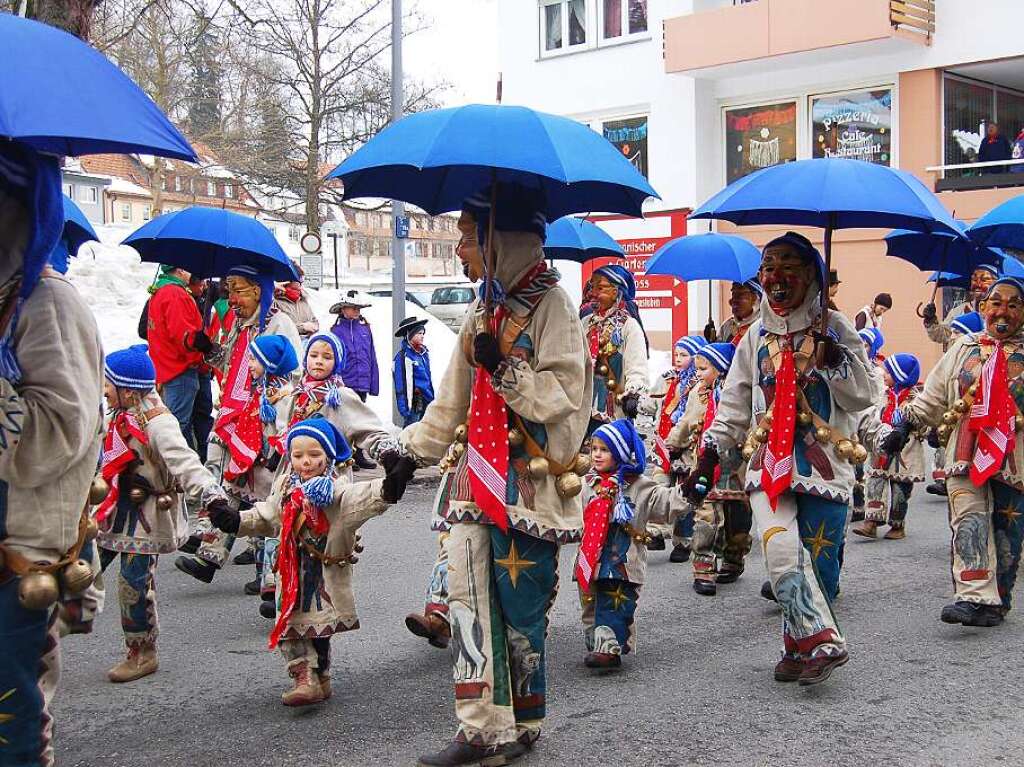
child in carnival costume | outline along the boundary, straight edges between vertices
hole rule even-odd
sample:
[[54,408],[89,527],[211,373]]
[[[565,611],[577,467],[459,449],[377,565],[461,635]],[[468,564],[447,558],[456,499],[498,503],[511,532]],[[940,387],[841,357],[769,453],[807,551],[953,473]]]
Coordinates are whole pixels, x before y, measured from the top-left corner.
[[[866,327],[857,332],[864,344],[875,391],[874,400],[879,401],[885,397],[885,386],[882,375],[878,372],[885,358],[881,353],[884,342],[884,337],[880,329],[876,327]],[[852,522],[861,522],[865,517],[865,488],[864,483],[865,473],[863,465],[858,464],[854,467],[855,480],[852,499]]]
[[636,419],[640,396],[647,390],[648,360],[646,337],[640,323],[629,311],[628,304],[636,297],[635,281],[631,273],[620,265],[606,265],[595,270],[589,283],[592,312],[584,318],[584,327],[594,368],[594,384],[593,419],[596,425],[620,418]]
[[270,497],[239,513],[224,498],[210,503],[208,509],[213,524],[229,535],[281,536],[277,559],[276,621],[269,638],[269,649],[280,648],[294,687],[281,696],[285,706],[307,706],[330,698],[330,636],[359,628],[352,589],[351,560],[355,551],[357,530],[369,519],[379,515],[399,500],[416,467],[410,458],[398,459],[384,479],[352,484],[347,472],[338,467],[351,459],[351,449],[343,436],[327,419],[318,417],[296,423],[289,429],[286,440],[288,467],[275,481]]
[[[875,538],[879,524],[888,524],[890,528],[883,537],[890,540],[905,538],[905,520],[914,483],[925,481],[923,436],[915,434],[898,455],[875,454],[871,457],[867,483],[867,500],[864,521],[852,528],[852,532],[863,537]],[[887,357],[882,365],[885,388],[884,400],[880,403],[879,418],[886,426],[897,427],[904,419],[901,409],[916,396],[920,374],[920,363],[913,355],[900,353]]]
[[994,282],[979,307],[986,326],[981,333],[960,335],[929,374],[922,391],[900,408],[905,419],[883,441],[883,450],[891,454],[901,451],[916,428],[937,427],[939,439],[945,443],[945,468],[952,539],[951,554],[955,601],[942,609],[941,620],[948,623],[986,627],[999,625],[1010,608],[1024,532],[1024,434],[1021,408],[1024,403],[1024,285],[1017,278],[1003,277]]
[[[694,589],[700,595],[716,595],[718,583],[733,583],[743,574],[745,557],[750,550],[752,517],[743,484],[745,462],[737,448],[730,448],[720,455],[720,463],[712,480],[714,485],[701,505],[696,508],[692,538]],[[685,413],[669,435],[669,444],[676,448],[688,448],[693,457],[692,466],[697,464],[704,448],[703,435],[715,418],[724,382],[737,348],[733,344],[720,342],[706,345],[697,352],[696,363],[699,384],[690,392]]]
[[107,673],[111,682],[129,682],[156,672],[158,665],[156,642],[159,629],[156,603],[155,572],[159,555],[174,552],[187,536],[187,519],[184,500],[186,494],[206,502],[224,495],[215,478],[205,469],[183,437],[177,421],[155,391],[156,373],[145,344],[114,352],[106,357],[104,391],[109,412],[100,470],[102,485],[109,489],[93,512],[98,528],[99,561],[101,573],[120,554],[118,590],[127,657]]
[[687,505],[677,489],[668,487],[645,475],[646,453],[643,442],[630,419],[620,419],[597,428],[590,439],[591,470],[585,478],[583,534],[574,570],[579,589],[587,653],[584,665],[595,670],[621,667],[621,656],[635,650],[635,614],[640,590],[645,580],[647,525],[653,520],[666,522],[683,512]]
[[[253,383],[249,363],[253,341],[264,335],[280,335],[288,341],[296,358],[301,347],[298,331],[290,318],[273,305],[274,276],[247,265],[231,268],[226,279],[229,303],[235,316],[223,345],[206,359],[223,374],[220,406],[209,443],[207,467],[221,482],[229,496],[237,506],[246,506],[266,498],[275,474],[274,469],[267,465],[275,453],[268,448],[254,452],[256,432],[252,415],[255,400],[251,398]],[[228,558],[235,539],[213,528],[202,511],[193,534],[182,550],[195,556],[179,556],[174,563],[178,569],[203,582],[209,583]],[[284,411],[285,403],[278,399],[271,407]],[[266,424],[272,435],[278,433],[267,420]],[[245,436],[240,435],[238,429],[244,423]],[[258,583],[254,583],[251,592],[258,592]]]
[[746,487],[760,536],[772,590],[783,611],[783,657],[774,669],[775,680],[810,685],[821,683],[848,660],[848,650],[830,604],[838,588],[839,548],[844,538],[848,504],[853,484],[852,462],[867,460],[867,450],[848,436],[854,433],[858,414],[874,404],[864,346],[849,320],[837,312],[828,312],[827,332],[821,332],[820,294],[826,282],[820,254],[804,236],[790,232],[766,245],[759,275],[765,294],[758,319],[741,340],[720,397],[714,420],[705,431],[703,449],[683,488],[692,503],[700,504],[713,485],[714,473],[725,450],[744,444],[744,455],[751,456],[746,474]]
[[743,282],[732,283],[731,287],[729,304],[732,314],[723,324],[718,335],[721,340],[736,346],[753,323],[758,317],[757,309],[763,295],[762,287],[756,278],[752,278]]

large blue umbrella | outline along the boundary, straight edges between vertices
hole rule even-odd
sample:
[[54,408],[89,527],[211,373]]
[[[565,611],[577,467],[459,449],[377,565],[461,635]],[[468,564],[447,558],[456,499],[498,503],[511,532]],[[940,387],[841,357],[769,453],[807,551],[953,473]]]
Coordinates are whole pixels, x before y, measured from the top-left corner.
[[76,253],[80,246],[88,241],[98,241],[99,238],[90,222],[82,211],[70,197],[63,195],[64,215],[64,221],[63,238],[66,242],[71,253]]
[[573,213],[611,212],[640,217],[643,200],[658,196],[648,182],[622,154],[602,136],[581,123],[519,106],[469,105],[412,114],[387,127],[327,175],[343,181],[345,198],[380,197],[406,201],[433,215],[461,208],[463,201],[494,183],[513,183],[543,191],[545,216],[551,221]]
[[546,239],[543,248],[546,256],[553,259],[571,260],[580,263],[603,257],[624,258],[624,252],[621,246],[606,232],[597,225],[573,216],[566,216],[548,225]]
[[231,268],[241,265],[249,265],[273,274],[275,281],[289,281],[298,279],[293,265],[270,230],[255,219],[222,209],[195,206],[162,215],[145,224],[122,241],[139,252],[143,261],[162,263],[185,269],[199,277],[224,276]]
[[997,206],[988,212],[967,229],[967,235],[979,244],[991,247],[1012,248],[1024,251],[1024,194],[1011,199]]
[[743,237],[713,233],[680,237],[670,241],[657,250],[647,263],[646,273],[670,275],[683,281],[704,280],[728,280],[734,282],[743,282],[755,276],[759,270],[762,252],[752,243]]
[[962,275],[951,272],[942,272],[936,271],[931,274],[926,282],[936,283],[938,287],[955,287],[965,289],[969,286],[969,279]]
[[[962,234],[955,235],[947,232],[923,232],[904,229],[896,229],[886,236],[887,255],[905,260],[923,271],[948,271],[967,276],[982,264],[991,264],[999,268],[1004,258],[1002,251],[982,246]],[[955,221],[961,233],[967,229],[965,222]]]
[[21,141],[40,151],[58,155],[80,155],[98,153],[142,153],[193,161],[198,159],[188,142],[141,89],[101,53],[80,40],[51,26],[4,13],[0,17],[0,45],[6,65],[0,71],[0,136]]

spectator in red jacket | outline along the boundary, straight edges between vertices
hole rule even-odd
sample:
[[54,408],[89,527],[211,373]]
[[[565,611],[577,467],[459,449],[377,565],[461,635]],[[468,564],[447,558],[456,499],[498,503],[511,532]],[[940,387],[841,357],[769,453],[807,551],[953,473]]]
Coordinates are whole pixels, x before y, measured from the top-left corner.
[[148,304],[147,335],[150,356],[156,369],[157,384],[164,402],[178,421],[183,434],[190,445],[196,448],[192,422],[195,400],[200,387],[199,370],[204,360],[204,354],[212,350],[212,343],[204,331],[201,314],[189,289],[190,273],[185,270],[162,265],[157,280],[151,290],[153,294]]

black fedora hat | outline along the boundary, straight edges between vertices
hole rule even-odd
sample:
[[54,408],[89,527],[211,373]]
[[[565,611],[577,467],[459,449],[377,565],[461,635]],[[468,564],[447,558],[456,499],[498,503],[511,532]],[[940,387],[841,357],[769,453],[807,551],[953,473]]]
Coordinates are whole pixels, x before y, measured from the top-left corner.
[[424,329],[428,323],[428,319],[419,319],[414,316],[403,319],[396,330],[394,335],[399,338],[403,338],[416,331]]

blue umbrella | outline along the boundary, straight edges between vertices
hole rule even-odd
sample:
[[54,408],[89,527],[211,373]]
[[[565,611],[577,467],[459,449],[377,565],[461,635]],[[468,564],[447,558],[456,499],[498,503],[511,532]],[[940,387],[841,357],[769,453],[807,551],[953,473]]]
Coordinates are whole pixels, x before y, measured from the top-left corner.
[[941,272],[935,271],[929,277],[927,282],[936,283],[938,287],[955,287],[965,289],[968,287],[969,279],[961,275],[951,272]]
[[613,238],[597,225],[576,217],[568,216],[555,221],[548,226],[546,238],[543,248],[546,256],[553,259],[561,259],[583,263],[590,260],[603,257],[623,258],[625,254],[621,246]]
[[37,150],[58,155],[78,155],[98,153],[142,153],[193,161],[198,159],[188,142],[138,86],[100,52],[78,39],[51,26],[2,13],[0,17],[0,49],[9,65],[4,67],[0,76],[0,136],[21,141]]
[[80,246],[88,241],[98,241],[99,238],[90,222],[82,211],[73,200],[66,195],[63,195],[64,213],[64,221],[63,238],[66,242],[72,254],[76,253]]
[[255,219],[225,210],[198,206],[162,215],[145,224],[122,241],[139,252],[143,261],[162,263],[185,269],[199,277],[223,276],[233,267],[246,264],[271,273],[276,281],[289,281],[299,279],[293,265],[270,230]]
[[967,229],[967,235],[979,244],[991,247],[1011,248],[1024,250],[1024,194],[1011,199],[997,206],[988,212]]
[[680,237],[670,241],[657,250],[647,263],[646,273],[670,275],[683,281],[704,280],[728,280],[734,282],[743,282],[755,276],[759,270],[761,259],[761,252],[755,245],[743,237],[713,233]]
[[[923,271],[951,271],[961,275],[968,275],[981,264],[991,264],[999,267],[1004,257],[1002,251],[982,246],[962,234],[954,235],[947,232],[926,232],[898,229],[886,236],[887,255],[905,260]],[[961,233],[967,228],[964,222],[955,221]]]
[[489,187],[493,182],[512,183],[543,191],[545,216],[551,221],[570,214],[598,211],[640,216],[643,201],[658,194],[628,160],[602,136],[581,123],[518,106],[469,105],[412,114],[392,124],[351,155],[327,176],[343,181],[345,199],[382,196],[411,203],[433,215],[459,209],[465,199]]

